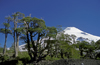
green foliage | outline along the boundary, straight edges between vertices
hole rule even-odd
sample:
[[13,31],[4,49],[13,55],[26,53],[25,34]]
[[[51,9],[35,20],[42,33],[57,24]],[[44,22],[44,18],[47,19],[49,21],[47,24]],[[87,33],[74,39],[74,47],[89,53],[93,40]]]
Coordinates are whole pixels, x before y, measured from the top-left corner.
[[16,12],[17,15],[18,13],[18,17],[21,18],[25,17],[25,15],[24,14],[20,12]]
[[1,46],[0,48],[0,53],[4,52],[3,51],[3,48]]
[[10,24],[8,23],[3,23],[4,26],[8,28],[9,26],[10,28]]
[[[24,25],[25,29],[24,29],[27,36],[26,37],[26,38],[25,37],[21,37],[22,39],[26,39],[25,41],[28,45],[25,46],[28,47],[28,51],[30,52],[30,48],[32,48],[35,52],[32,53],[33,58],[35,58],[35,60],[40,58],[39,57],[43,58],[47,55],[43,53],[46,49],[49,49],[49,51],[52,46],[52,42],[47,42],[47,46],[43,48],[42,49],[40,40],[44,37],[50,37],[48,38],[52,37],[56,37],[56,28],[54,27],[46,27],[45,22],[44,20],[36,18],[37,17],[31,18],[33,17],[26,17],[21,20],[22,21],[24,22]],[[34,41],[33,37],[34,39],[34,37],[37,38],[37,41]],[[49,53],[48,51],[47,54]],[[39,56],[40,55],[42,56]]]
[[70,35],[66,35],[62,33],[60,37],[58,37],[59,39],[58,40],[60,49],[64,50],[62,51],[65,52],[70,52],[72,47],[70,44],[71,43],[70,40],[71,40]]
[[[80,41],[82,42],[78,41],[76,45],[77,47],[78,48],[79,48],[80,53],[81,57],[86,57],[91,58],[94,51],[95,49],[96,51],[96,46],[94,41],[90,42],[91,43],[84,41]],[[87,53],[84,55],[83,52]]]
[[95,43],[98,45],[100,45],[100,40],[99,40]]
[[18,32],[22,32],[23,30],[22,26],[21,28],[17,28],[16,31]]
[[1,54],[0,59],[3,63],[4,62],[9,60],[9,56],[8,55],[4,55],[2,56]]
[[48,56],[45,57],[46,60],[52,61],[56,60],[60,60],[61,58],[52,57],[48,55]]
[[70,56],[74,59],[80,59],[80,54],[78,53],[81,53],[77,50],[73,48],[72,51],[72,55]]
[[75,42],[76,36],[72,34],[71,37],[73,41],[73,44],[77,43]]
[[8,20],[8,22],[12,21],[12,18],[9,16],[8,16],[4,18]]
[[85,41],[82,41],[81,44],[79,44],[80,49],[84,48],[82,49],[85,50],[86,50],[90,52],[94,52],[92,51],[96,49],[95,48],[94,44],[92,45]]
[[94,49],[95,51],[95,47],[91,45],[87,45],[87,47],[88,51],[93,52]]
[[18,61],[19,62],[15,64],[17,65],[23,65],[22,61]]
[[22,22],[26,21],[26,24],[30,23],[31,19],[31,17],[27,16],[28,17],[23,17],[25,18],[21,19]]
[[15,58],[18,60],[22,60],[20,61],[26,62],[30,60],[30,55],[29,57],[28,52],[19,52],[18,55],[19,56]]
[[16,65],[14,64],[19,65],[23,65],[23,63],[27,63],[30,59],[30,58],[27,52],[19,52],[19,56],[15,58],[11,58],[13,57],[9,55],[10,56],[6,55],[2,56],[1,54],[0,59],[0,61],[4,62],[2,63],[6,65],[6,64],[11,65]]
[[83,49],[87,48],[87,46],[89,43],[85,41],[81,41],[81,43],[79,40],[77,44],[79,45],[79,49]]
[[96,49],[100,49],[100,40],[98,40],[95,44]]
[[[2,28],[0,29],[0,33],[3,33],[6,34],[4,33],[9,34],[7,33],[12,34],[11,30]],[[6,30],[6,31],[5,32],[5,30]]]
[[61,25],[57,25],[56,27],[57,31],[57,33],[64,31],[63,30]]
[[29,57],[28,52],[19,52],[19,55],[18,56],[22,58],[25,57]]
[[[32,27],[34,32],[41,33],[44,31],[45,31],[46,28],[45,21],[41,19],[39,19],[35,17],[33,19],[32,17],[32,22],[30,23],[32,23],[31,27]],[[31,31],[31,30],[30,29],[30,31]]]
[[55,27],[47,27],[47,35],[46,36],[50,37],[54,37],[52,38],[56,37],[57,33],[57,31]]

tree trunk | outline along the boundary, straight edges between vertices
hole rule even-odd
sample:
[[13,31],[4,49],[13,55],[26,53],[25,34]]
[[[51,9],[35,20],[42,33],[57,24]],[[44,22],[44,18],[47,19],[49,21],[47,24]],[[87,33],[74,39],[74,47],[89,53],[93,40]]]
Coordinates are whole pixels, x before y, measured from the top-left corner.
[[29,38],[28,31],[26,32],[27,36],[27,40],[28,48],[28,53],[32,61],[32,57],[30,49],[30,42]]
[[83,50],[80,50],[80,55],[83,56]]
[[35,48],[34,53],[34,61],[37,61],[38,53],[37,55],[38,51],[39,41],[40,37],[40,33],[38,33],[38,36]]
[[38,52],[35,52],[37,50],[35,44],[33,40],[32,33],[31,31],[30,33],[30,37],[32,45],[34,51],[33,53],[34,57],[32,57],[31,61],[36,61],[36,55],[37,57],[36,53]]
[[61,58],[64,59],[62,49],[61,50]]
[[17,40],[16,49],[16,56],[18,56],[19,46],[19,36],[17,32],[16,38],[17,36]]
[[17,24],[14,18],[14,47],[15,57],[17,57],[17,53],[16,46],[16,32]]
[[5,42],[3,52],[4,55],[6,52],[6,46],[7,38],[7,34],[5,32]]
[[16,52],[17,54],[16,49],[16,42],[15,31],[14,32],[14,47],[15,57],[17,57],[17,55]]

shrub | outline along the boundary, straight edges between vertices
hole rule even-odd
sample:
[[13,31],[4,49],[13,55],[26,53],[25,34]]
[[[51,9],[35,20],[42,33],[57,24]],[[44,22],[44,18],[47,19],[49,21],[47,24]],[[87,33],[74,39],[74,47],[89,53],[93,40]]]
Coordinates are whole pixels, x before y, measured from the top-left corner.
[[80,59],[80,54],[78,50],[74,49],[72,49],[72,53],[71,58],[78,59]]
[[50,57],[49,55],[44,59],[52,61],[54,60],[58,60],[62,58]]
[[3,55],[5,56],[1,56],[0,59],[3,63],[4,62],[8,60],[9,60],[9,56],[7,55]]
[[22,61],[17,61],[19,62],[15,65],[23,65]]
[[21,60],[23,62],[28,62],[30,59],[30,57],[27,52],[19,52],[19,54],[17,58],[16,56],[16,60]]

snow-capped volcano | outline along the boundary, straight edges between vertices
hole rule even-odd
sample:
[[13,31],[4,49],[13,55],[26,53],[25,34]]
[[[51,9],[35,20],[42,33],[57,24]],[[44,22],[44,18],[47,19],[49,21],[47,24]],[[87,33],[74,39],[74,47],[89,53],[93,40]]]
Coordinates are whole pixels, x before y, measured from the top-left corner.
[[64,34],[67,34],[72,35],[72,34],[76,36],[76,40],[83,41],[84,40],[89,42],[93,40],[93,41],[97,42],[96,41],[100,39],[100,37],[87,33],[82,31],[75,27],[68,27],[64,30]]

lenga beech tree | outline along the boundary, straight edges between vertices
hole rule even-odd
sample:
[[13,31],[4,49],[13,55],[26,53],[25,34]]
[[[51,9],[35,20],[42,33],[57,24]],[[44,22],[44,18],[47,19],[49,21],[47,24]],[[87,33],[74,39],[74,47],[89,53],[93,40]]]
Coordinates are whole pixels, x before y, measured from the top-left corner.
[[[26,17],[21,20],[24,24],[22,25],[24,25],[22,30],[26,33],[24,33],[26,36],[26,41],[28,49],[28,53],[31,58],[31,61],[35,61],[38,62],[44,58],[49,54],[49,51],[44,51],[47,50],[50,44],[49,42],[45,44],[47,45],[43,47],[41,45],[45,43],[40,41],[43,37],[55,37],[57,32],[56,33],[56,28],[55,27],[51,27],[50,29],[50,27],[46,27],[45,22],[44,20],[40,19],[33,17],[35,18],[30,17]],[[32,45],[32,47],[29,46]],[[36,38],[38,39],[33,39]]]
[[19,12],[17,12],[13,14],[12,17],[13,17],[12,20],[14,23],[14,29],[13,33],[15,34],[13,34],[14,40],[14,47],[15,57],[19,56],[18,55],[19,47],[19,38],[20,32],[20,28],[18,28],[18,23],[20,23],[20,18],[21,20],[24,16],[24,14]]
[[5,41],[4,45],[3,54],[7,53],[6,52],[6,46],[7,38],[8,34],[12,34],[11,30],[9,29],[10,25],[11,17],[6,17],[7,21],[4,23],[3,24],[5,28],[2,28],[1,27],[0,32],[5,34]]

